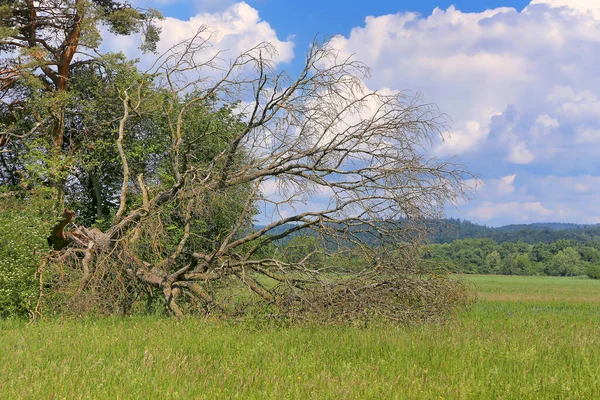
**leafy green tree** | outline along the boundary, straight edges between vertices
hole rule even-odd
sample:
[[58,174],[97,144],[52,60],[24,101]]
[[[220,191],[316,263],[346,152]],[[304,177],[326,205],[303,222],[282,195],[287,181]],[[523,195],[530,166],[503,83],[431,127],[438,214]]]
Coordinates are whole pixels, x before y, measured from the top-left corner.
[[133,63],[120,55],[110,54],[96,59],[94,66],[84,65],[74,69],[70,86],[70,100],[65,111],[65,134],[71,148],[72,166],[66,186],[66,200],[68,205],[77,211],[81,223],[91,224],[97,221],[107,222],[114,214],[118,206],[115,195],[119,191],[122,184],[122,166],[116,141],[122,109],[122,94],[130,87],[135,86],[144,100],[144,105],[139,107],[136,116],[128,120],[126,126],[129,134],[124,139],[125,151],[131,175],[136,176],[143,173],[147,180],[159,180],[160,169],[166,162],[169,142],[166,133],[166,121],[160,118],[156,111],[160,109],[165,95],[153,87],[152,78],[139,72]]
[[578,252],[572,247],[567,247],[560,251],[555,255],[554,255],[550,262],[546,267],[546,274],[554,276],[573,276],[580,275],[584,272],[581,265],[581,260]]
[[35,278],[35,274],[47,253],[47,246],[46,237],[51,226],[52,215],[47,212],[51,207],[52,197],[48,190],[28,194],[20,193],[0,192],[0,226],[4,228],[0,230],[0,285],[0,317],[33,315],[38,297],[39,282]]
[[296,236],[287,243],[283,249],[284,260],[289,263],[296,264],[303,263],[313,268],[319,268],[324,265],[323,261],[325,256],[323,247],[319,243],[317,238],[313,236]]
[[454,254],[454,258],[461,267],[462,271],[466,273],[473,273],[478,272],[479,268],[483,265],[483,259],[481,250],[476,248],[466,248],[461,250]]
[[581,246],[577,249],[580,255],[582,261],[588,262],[594,264],[600,264],[600,251],[593,247],[589,246]]
[[446,260],[451,258],[450,253],[451,255],[451,246],[448,242],[443,244],[429,244],[423,247],[423,258],[427,259],[442,260]]
[[28,164],[23,158],[42,159],[45,163],[46,183],[58,189],[58,199],[62,202],[66,184],[73,179],[73,162],[77,157],[73,152],[80,137],[86,135],[86,131],[77,129],[77,123],[69,114],[74,112],[81,116],[76,110],[67,108],[80,105],[78,96],[73,94],[71,88],[75,71],[85,66],[95,65],[97,60],[88,56],[100,47],[100,26],[105,25],[115,34],[127,35],[142,31],[145,39],[142,48],[153,51],[158,40],[159,30],[151,22],[161,16],[154,10],[145,11],[139,10],[124,2],[109,0],[0,0],[0,55],[5,56],[6,63],[0,69],[0,95],[4,100],[0,112],[0,180],[16,187],[27,178],[40,172],[40,167],[34,162]]
[[577,244],[574,240],[560,239],[551,244],[551,247],[553,254],[558,254],[559,252],[564,250],[569,247],[575,247],[578,245]]
[[523,254],[528,253],[529,249],[529,245],[524,242],[515,242],[517,243],[509,242],[505,242],[500,245],[499,252],[502,258],[504,259],[510,255],[516,253]]
[[550,246],[544,243],[535,243],[531,248],[529,252],[530,259],[534,262],[544,263],[550,260],[553,255],[551,251]]
[[597,237],[599,236],[595,236],[585,244],[588,246],[600,251],[600,239]]
[[501,274],[508,275],[525,275],[527,271],[531,269],[531,262],[527,254],[519,253],[511,253],[505,258],[503,260],[500,270]]
[[592,279],[600,279],[600,264],[594,264],[588,263],[585,270],[588,277]]
[[486,257],[485,261],[486,271],[485,273],[490,273],[495,274],[500,272],[501,266],[501,259],[500,255],[498,251],[491,251]]

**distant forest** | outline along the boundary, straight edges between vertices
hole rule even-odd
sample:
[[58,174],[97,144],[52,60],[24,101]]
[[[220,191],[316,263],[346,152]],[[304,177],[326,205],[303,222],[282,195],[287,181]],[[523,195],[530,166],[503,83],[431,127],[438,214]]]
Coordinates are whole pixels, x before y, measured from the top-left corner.
[[489,238],[500,244],[507,242],[524,242],[529,244],[542,243],[550,244],[559,240],[573,240],[579,243],[586,243],[596,238],[600,238],[600,224],[594,225],[584,225],[569,223],[549,223],[515,224],[495,228],[477,224],[464,220],[451,218],[431,223],[430,243],[450,243],[457,239],[480,238]]
[[[460,273],[516,275],[579,276],[585,275],[594,279],[600,279],[600,225],[581,225],[569,223],[539,223],[524,225],[510,225],[494,228],[476,224],[458,219],[446,219],[438,221],[429,221],[429,243],[421,249],[421,259],[424,264]],[[287,258],[298,252],[305,255],[308,249],[315,251],[319,246],[314,238],[303,238],[298,235],[290,235],[286,240],[278,242]],[[375,246],[379,245],[374,235],[369,234],[368,229],[358,235],[364,243]],[[293,227],[293,225],[284,225],[269,233],[276,234]],[[334,263],[351,265],[357,261],[336,259]]]
[[[561,240],[572,240],[578,243],[584,244],[594,239],[600,239],[600,224],[594,225],[588,225],[569,223],[547,223],[515,224],[498,227],[490,227],[459,219],[448,218],[437,221],[428,222],[429,230],[429,243],[443,244],[452,242],[461,239],[491,239],[499,244],[507,242],[523,242],[529,244],[542,243],[549,244]],[[291,224],[284,224],[268,232],[274,236],[295,227]],[[373,241],[372,235],[364,234],[364,242],[369,243]],[[285,243],[297,235],[293,235],[280,242]],[[265,225],[257,225],[254,229],[262,229]],[[311,235],[307,231],[302,235]]]
[[432,223],[431,243],[423,248],[422,259],[442,264],[448,269],[455,272],[487,274],[522,275],[575,276],[586,275],[591,278],[600,279],[600,225],[581,225],[565,223],[539,223],[524,225],[511,225],[495,228],[488,227],[457,219],[449,219]]

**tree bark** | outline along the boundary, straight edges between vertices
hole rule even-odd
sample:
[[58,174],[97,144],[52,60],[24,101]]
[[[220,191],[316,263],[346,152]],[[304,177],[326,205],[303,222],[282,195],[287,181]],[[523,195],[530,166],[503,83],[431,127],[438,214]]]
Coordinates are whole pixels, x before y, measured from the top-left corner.
[[51,234],[47,238],[49,246],[58,251],[63,249],[72,243],[81,248],[87,249],[87,251],[91,251],[95,248],[101,250],[108,250],[110,243],[109,236],[96,228],[88,228],[81,226],[77,226],[70,232],[65,232],[65,228],[72,220],[75,214],[74,210],[65,209],[62,218],[53,228]]
[[50,235],[47,239],[49,246],[58,251],[66,247],[69,243],[68,237],[64,230],[64,229],[72,220],[75,213],[73,210],[65,209],[62,216],[61,220],[54,226]]

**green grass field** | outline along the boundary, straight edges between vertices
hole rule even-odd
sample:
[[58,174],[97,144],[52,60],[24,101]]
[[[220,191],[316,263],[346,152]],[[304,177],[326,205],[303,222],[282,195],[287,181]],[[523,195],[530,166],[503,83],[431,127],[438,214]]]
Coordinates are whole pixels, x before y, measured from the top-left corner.
[[480,293],[478,302],[450,324],[408,327],[283,327],[244,323],[230,324],[190,319],[181,322],[157,318],[120,318],[50,321],[31,325],[18,321],[0,321],[0,399],[96,399],[175,399],[179,398],[302,399],[594,399],[600,398],[600,281],[573,278],[473,276],[468,278]]

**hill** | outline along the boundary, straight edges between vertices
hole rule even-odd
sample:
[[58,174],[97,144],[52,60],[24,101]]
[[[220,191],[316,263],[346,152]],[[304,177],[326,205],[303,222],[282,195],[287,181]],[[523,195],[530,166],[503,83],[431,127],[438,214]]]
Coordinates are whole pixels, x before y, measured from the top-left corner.
[[[511,242],[523,242],[531,244],[538,243],[552,243],[558,240],[574,240],[581,243],[586,243],[595,238],[600,239],[600,224],[588,225],[569,223],[548,223],[514,224],[498,227],[490,227],[459,219],[450,218],[437,221],[432,221],[428,224],[430,229],[430,243],[449,243],[457,239],[476,238],[490,238],[498,243]],[[271,230],[270,234],[279,234],[294,226],[287,224]],[[365,241],[370,242],[370,238],[365,237]],[[255,226],[258,230],[264,226]],[[285,242],[291,238],[282,241]]]
[[434,243],[449,243],[456,239],[475,238],[490,238],[499,243],[520,241],[532,244],[540,242],[551,243],[562,239],[585,243],[596,237],[600,237],[600,224],[594,225],[588,225],[569,223],[548,223],[514,224],[498,227],[490,227],[473,223],[469,221],[451,218],[431,223],[430,241]]

